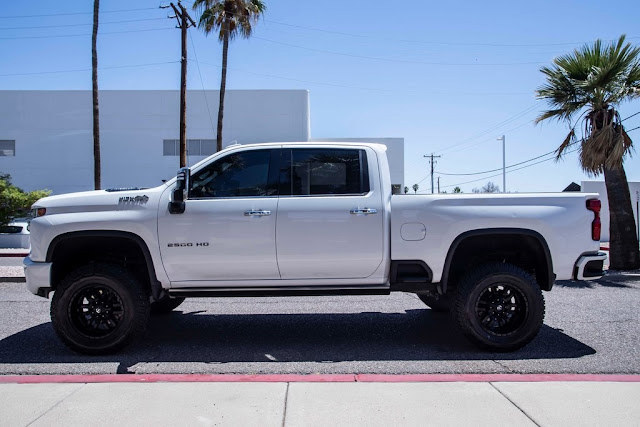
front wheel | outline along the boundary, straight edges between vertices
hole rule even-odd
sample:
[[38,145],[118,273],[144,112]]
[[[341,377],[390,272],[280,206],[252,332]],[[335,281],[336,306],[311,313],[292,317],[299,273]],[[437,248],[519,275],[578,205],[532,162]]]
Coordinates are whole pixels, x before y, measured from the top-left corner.
[[51,319],[55,332],[65,344],[75,351],[86,354],[106,354],[115,352],[143,335],[146,329],[149,315],[149,296],[140,283],[127,271],[119,266],[106,264],[93,264],[81,267],[69,274],[56,288],[51,305]]
[[455,297],[454,317],[465,336],[480,347],[494,351],[511,351],[522,347],[531,341],[538,333],[543,323],[545,308],[542,292],[534,277],[520,268],[510,264],[491,264],[482,266],[471,272],[459,283]]

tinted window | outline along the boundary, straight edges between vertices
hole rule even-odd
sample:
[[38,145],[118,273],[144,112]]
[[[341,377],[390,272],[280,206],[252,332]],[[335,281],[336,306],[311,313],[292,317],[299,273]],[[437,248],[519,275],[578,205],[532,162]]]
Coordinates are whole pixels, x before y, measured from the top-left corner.
[[365,193],[369,191],[368,175],[365,152],[361,150],[317,149],[292,149],[291,164],[287,174],[290,181],[291,191],[287,194],[298,195],[356,194]]
[[227,197],[267,196],[276,194],[276,190],[268,190],[268,179],[271,150],[257,150],[232,154],[218,160],[195,173],[191,179],[190,198]]

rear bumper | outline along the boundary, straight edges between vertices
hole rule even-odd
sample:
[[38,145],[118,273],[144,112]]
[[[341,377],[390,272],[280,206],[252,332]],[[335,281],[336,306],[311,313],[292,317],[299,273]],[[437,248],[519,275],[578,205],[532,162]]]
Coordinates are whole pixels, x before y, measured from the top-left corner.
[[607,258],[607,254],[603,252],[596,252],[598,253],[583,254],[577,261],[574,268],[574,280],[595,280],[601,278],[604,274],[603,268],[604,262]]
[[26,257],[23,261],[26,281],[26,286],[29,291],[35,295],[47,297],[51,288],[50,281],[51,263],[43,262],[35,262],[30,259],[30,257]]

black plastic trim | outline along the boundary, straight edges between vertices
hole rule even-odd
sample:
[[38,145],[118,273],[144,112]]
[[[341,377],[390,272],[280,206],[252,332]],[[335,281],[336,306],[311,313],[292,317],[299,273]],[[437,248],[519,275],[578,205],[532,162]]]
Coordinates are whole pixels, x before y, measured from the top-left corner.
[[[580,254],[580,256],[575,260],[573,269],[572,274],[572,279],[575,280],[579,280],[577,279],[578,271],[578,267],[577,265],[579,261],[582,257],[595,256],[599,255],[604,252],[594,251],[588,251]],[[584,275],[583,271],[583,275],[586,279],[588,276]],[[604,272],[601,273],[600,276],[604,275]],[[596,276],[589,276],[591,277],[598,277]],[[585,271],[586,269],[586,264],[585,266]],[[603,265],[604,267],[604,263],[603,261]]]
[[458,246],[466,239],[470,237],[493,235],[523,235],[536,238],[543,248],[545,258],[548,268],[548,273],[547,284],[540,284],[542,289],[550,292],[556,277],[553,271],[553,266],[550,251],[547,242],[541,234],[533,230],[516,228],[488,228],[490,229],[471,230],[458,235],[450,247],[444,265],[442,278],[440,283],[442,290],[442,294],[446,293],[447,289],[448,277],[453,257]]
[[46,262],[52,262],[53,255],[56,247],[62,241],[76,238],[99,237],[103,237],[122,238],[130,240],[136,243],[141,250],[144,256],[149,276],[153,299],[159,299],[163,291],[162,285],[157,279],[155,272],[152,258],[146,242],[139,236],[129,232],[109,230],[92,230],[90,231],[80,231],[65,233],[55,237],[50,244],[47,251]]
[[178,297],[269,297],[292,296],[314,296],[337,295],[389,295],[390,292],[389,288],[368,288],[364,287],[360,289],[356,288],[327,287],[314,289],[310,288],[278,287],[259,289],[254,287],[245,289],[239,288],[181,288],[171,289],[168,291],[171,296]]
[[398,267],[401,265],[418,265],[424,269],[427,274],[427,280],[422,283],[432,283],[433,273],[430,267],[422,260],[392,260],[390,270],[390,281],[392,284],[402,282],[398,280]]

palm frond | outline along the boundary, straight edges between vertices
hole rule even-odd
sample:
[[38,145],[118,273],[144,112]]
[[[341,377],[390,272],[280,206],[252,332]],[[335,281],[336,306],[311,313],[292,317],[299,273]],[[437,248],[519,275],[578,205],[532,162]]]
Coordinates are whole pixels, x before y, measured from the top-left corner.
[[234,39],[238,34],[247,39],[252,33],[253,25],[266,10],[266,4],[261,0],[194,0],[193,9],[200,12],[200,16],[198,22],[198,27],[208,34],[214,31],[218,31],[218,37],[221,42],[225,38],[225,32],[229,39]]
[[571,130],[565,139],[555,152],[556,154],[556,161],[560,159],[562,157],[563,153],[569,146],[574,144],[575,143],[574,138],[575,140],[575,131],[576,130],[572,129]]

